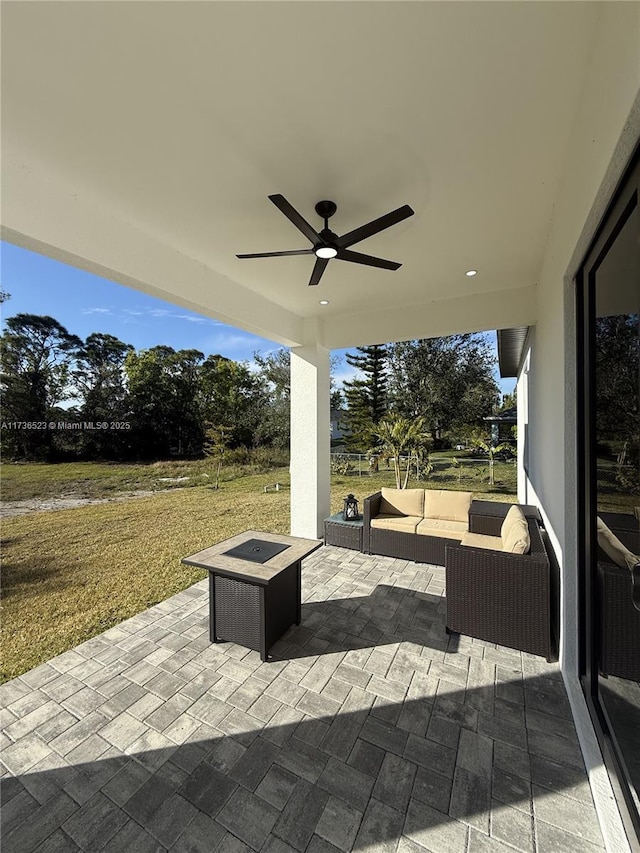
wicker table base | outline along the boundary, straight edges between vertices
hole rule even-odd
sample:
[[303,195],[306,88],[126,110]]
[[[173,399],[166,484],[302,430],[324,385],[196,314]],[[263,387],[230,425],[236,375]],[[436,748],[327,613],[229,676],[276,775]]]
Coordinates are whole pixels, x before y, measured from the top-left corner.
[[[204,568],[209,572],[210,642],[231,641],[258,651],[263,661],[268,660],[268,650],[292,624],[301,624],[301,560],[321,546],[322,541],[248,531],[181,560],[185,564]],[[228,555],[230,549],[247,544],[251,540],[287,545],[286,549],[262,563]]]

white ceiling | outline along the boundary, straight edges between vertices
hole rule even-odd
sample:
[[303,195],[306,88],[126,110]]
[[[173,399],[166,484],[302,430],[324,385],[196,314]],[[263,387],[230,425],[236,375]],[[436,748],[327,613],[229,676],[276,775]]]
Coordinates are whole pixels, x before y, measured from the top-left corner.
[[[242,313],[253,292],[298,318],[321,316],[341,330],[328,338],[333,347],[353,343],[360,315],[379,327],[387,311],[416,316],[417,307],[439,302],[531,288],[536,282],[600,7],[590,2],[321,2],[176,2],[172,3],[4,2],[2,28],[3,159],[8,174],[29,171],[62,183],[81,204],[90,202],[140,235],[206,270],[213,284],[189,288],[187,266],[183,282],[162,283],[159,260],[147,267],[140,238],[137,282],[213,314],[268,334],[270,329]],[[266,197],[280,192],[315,226],[320,227],[313,204],[326,197],[339,205],[330,226],[341,234],[404,204],[411,204],[417,215],[352,248],[404,263],[397,273],[331,261],[318,288],[307,287],[314,257],[238,260],[235,253],[308,248],[308,243]],[[100,256],[60,228],[47,244],[111,271],[121,281],[131,274],[105,230]],[[24,194],[14,190],[3,201],[3,221],[12,240],[27,237],[47,243],[45,226],[25,214]],[[222,311],[215,297],[224,283],[239,294],[237,310]],[[463,275],[469,267],[480,271],[474,279]]]

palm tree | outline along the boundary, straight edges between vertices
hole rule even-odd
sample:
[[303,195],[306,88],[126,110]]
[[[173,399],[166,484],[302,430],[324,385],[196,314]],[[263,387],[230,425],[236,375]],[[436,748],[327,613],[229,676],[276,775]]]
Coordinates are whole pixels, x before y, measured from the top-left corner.
[[[379,440],[378,452],[385,457],[393,459],[397,488],[407,488],[412,458],[417,456],[420,450],[426,446],[430,438],[425,428],[425,419],[421,417],[409,420],[398,415],[390,415],[380,421],[376,429],[375,434]],[[403,455],[407,456],[407,463],[403,479],[400,460]]]
[[494,446],[487,442],[486,441],[476,440],[475,444],[480,449],[484,451],[488,454],[489,464],[489,485],[494,485],[494,464],[496,455],[502,451],[514,454],[513,448],[508,444],[503,443]]

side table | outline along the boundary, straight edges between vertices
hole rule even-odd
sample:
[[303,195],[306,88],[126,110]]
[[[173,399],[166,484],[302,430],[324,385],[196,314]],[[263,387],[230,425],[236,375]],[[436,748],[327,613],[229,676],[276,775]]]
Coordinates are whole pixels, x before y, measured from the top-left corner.
[[[469,512],[469,531],[473,533],[496,536],[500,534],[500,528],[508,511],[513,504],[495,501],[479,500],[472,500]],[[519,505],[526,518],[533,518],[541,524],[542,520],[538,507],[531,505]]]
[[363,522],[363,518],[345,520],[341,512],[331,516],[325,520],[324,524],[325,544],[346,548],[354,550],[362,551]]

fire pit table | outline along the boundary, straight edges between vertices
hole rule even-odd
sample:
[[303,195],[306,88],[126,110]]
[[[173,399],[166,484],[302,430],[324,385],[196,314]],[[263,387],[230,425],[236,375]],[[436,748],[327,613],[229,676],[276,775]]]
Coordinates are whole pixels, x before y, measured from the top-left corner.
[[260,652],[261,659],[267,662],[269,649],[292,624],[301,624],[301,560],[322,546],[322,541],[265,533],[249,530],[183,559],[181,563],[205,569],[209,572],[210,642],[231,641]]

